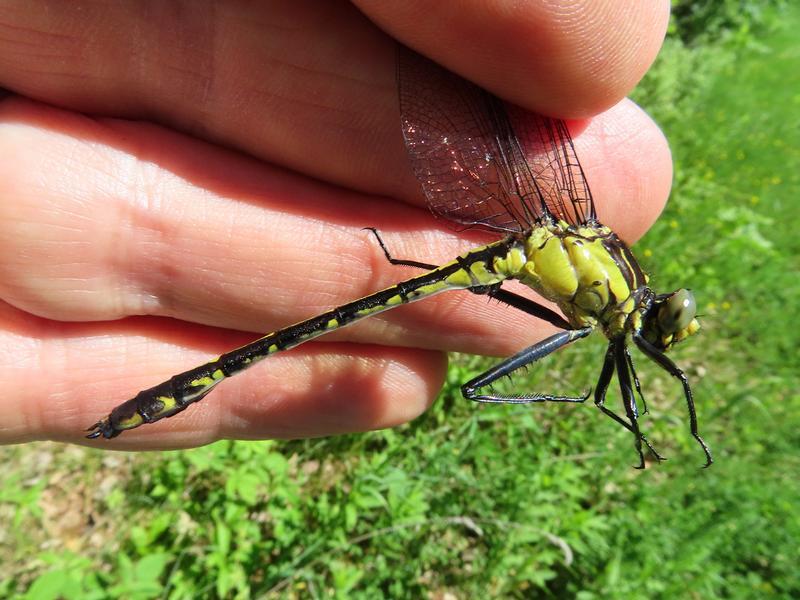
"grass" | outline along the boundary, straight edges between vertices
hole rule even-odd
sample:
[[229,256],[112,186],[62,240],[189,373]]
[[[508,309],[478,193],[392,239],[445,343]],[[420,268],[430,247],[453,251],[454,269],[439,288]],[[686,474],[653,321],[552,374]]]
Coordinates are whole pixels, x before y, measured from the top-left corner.
[[[369,434],[283,443],[222,442],[190,451],[130,456],[44,443],[0,449],[0,597],[56,598],[259,597],[472,597],[476,596],[612,598],[695,597],[759,598],[800,596],[795,558],[800,529],[796,515],[800,406],[796,329],[791,316],[798,295],[800,240],[793,232],[800,210],[800,83],[795,35],[800,13],[786,13],[787,26],[759,38],[740,29],[721,41],[686,44],[673,37],[636,96],[663,126],[673,147],[677,179],[670,205],[660,222],[636,247],[661,290],[691,285],[703,311],[703,333],[675,353],[694,383],[704,436],[714,448],[717,464],[701,472],[702,454],[686,433],[685,408],[674,380],[640,362],[651,410],[645,428],[672,461],[644,472],[634,471],[630,437],[591,408],[557,407],[476,407],[460,399],[458,385],[486,365],[479,358],[456,357],[440,402],[409,426]],[[552,360],[546,373],[532,372],[532,381],[593,381],[603,352],[602,340],[588,340]]]

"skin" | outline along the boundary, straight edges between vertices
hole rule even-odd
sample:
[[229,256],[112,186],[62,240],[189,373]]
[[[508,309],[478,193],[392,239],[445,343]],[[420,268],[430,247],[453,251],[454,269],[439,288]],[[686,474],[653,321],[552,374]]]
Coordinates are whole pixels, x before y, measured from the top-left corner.
[[[217,3],[193,2],[70,3],[3,1],[0,14],[0,85],[7,90],[0,109],[0,443],[50,439],[82,443],[81,431],[139,390],[271,331],[419,273],[414,269],[389,265],[364,227],[378,227],[396,257],[439,263],[490,239],[476,232],[454,233],[430,216],[406,160],[399,123],[394,70],[394,37],[527,109],[578,120],[569,122],[602,219],[630,243],[644,233],[662,209],[670,190],[671,164],[666,142],[655,124],[625,97],[653,61],[666,29],[669,2],[437,2],[405,1]],[[531,317],[468,293],[452,293],[388,312],[274,358],[222,384],[207,399],[178,416],[93,445],[124,450],[189,447],[219,439],[316,436],[393,426],[419,415],[435,398],[445,375],[447,350],[505,356],[553,332]]]

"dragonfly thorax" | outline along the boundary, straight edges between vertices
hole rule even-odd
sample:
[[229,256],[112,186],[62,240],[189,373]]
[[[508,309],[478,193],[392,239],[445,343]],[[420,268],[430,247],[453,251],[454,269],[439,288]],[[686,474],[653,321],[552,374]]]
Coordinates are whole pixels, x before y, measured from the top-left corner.
[[629,317],[641,307],[642,291],[647,287],[647,279],[629,249],[608,227],[598,224],[576,226],[560,221],[534,228],[525,241],[524,250],[527,260],[515,276],[547,299],[556,303],[573,326],[580,327],[601,325],[609,337],[617,336],[629,327]]

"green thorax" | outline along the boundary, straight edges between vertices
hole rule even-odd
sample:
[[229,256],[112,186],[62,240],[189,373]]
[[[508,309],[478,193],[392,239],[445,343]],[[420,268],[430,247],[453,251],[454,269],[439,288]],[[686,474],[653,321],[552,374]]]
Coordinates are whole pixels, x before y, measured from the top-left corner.
[[647,285],[647,279],[627,246],[607,227],[599,224],[576,226],[560,221],[535,227],[520,246],[515,246],[503,260],[495,260],[495,268],[520,281],[557,305],[574,327],[601,325],[608,336],[613,338],[629,329],[628,322],[639,306],[643,291]]

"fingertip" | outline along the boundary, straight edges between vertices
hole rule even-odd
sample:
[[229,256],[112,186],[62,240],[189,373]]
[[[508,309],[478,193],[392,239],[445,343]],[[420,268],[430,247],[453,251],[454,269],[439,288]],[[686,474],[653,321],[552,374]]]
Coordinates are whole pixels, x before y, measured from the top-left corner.
[[374,429],[394,427],[409,422],[423,414],[434,402],[438,396],[446,376],[448,363],[447,354],[442,352],[412,350],[402,349],[403,359],[390,361],[383,373],[383,387],[389,391],[385,398],[383,413],[375,424]]
[[[272,398],[265,397],[262,386],[248,386],[263,401],[262,410],[246,419],[247,430],[241,434],[247,437],[251,435],[282,438],[313,437],[366,431],[394,427],[416,418],[434,402],[446,374],[447,361],[445,353],[419,349],[331,343],[312,347],[301,360],[286,361],[289,369],[298,371],[297,377],[290,377],[298,384],[280,389],[275,386],[266,387],[277,391]],[[250,401],[238,402],[234,410],[249,410],[260,402],[254,398]]]
[[587,123],[585,128],[574,136],[577,155],[580,159],[596,203],[599,220],[613,229],[626,241],[632,242],[641,237],[660,215],[669,197],[672,179],[672,161],[668,142],[659,127],[643,110],[630,100],[623,100]]
[[506,99],[536,112],[562,118],[584,118],[600,112],[619,102],[639,81],[656,56],[665,35],[669,17],[669,1],[631,3],[608,0],[596,0],[536,2],[480,1],[430,3],[419,0],[395,3],[358,0],[357,4],[370,18],[401,41]]

